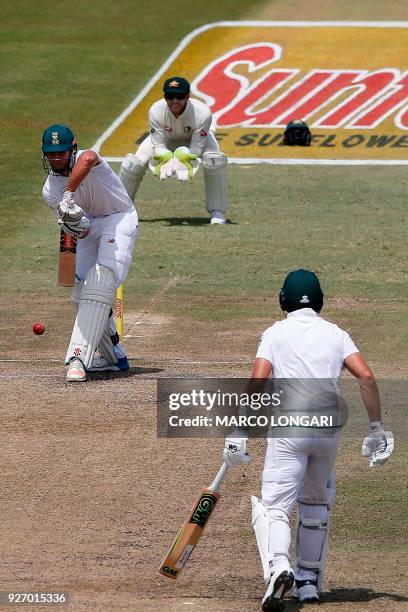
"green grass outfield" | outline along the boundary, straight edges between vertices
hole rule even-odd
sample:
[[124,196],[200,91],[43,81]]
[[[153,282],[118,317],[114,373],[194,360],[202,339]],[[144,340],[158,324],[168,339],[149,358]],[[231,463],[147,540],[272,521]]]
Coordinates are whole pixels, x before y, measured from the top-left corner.
[[[231,225],[227,227],[209,227],[205,222],[203,179],[200,175],[188,186],[167,182],[165,187],[147,175],[138,194],[141,234],[127,286],[127,308],[139,309],[173,276],[179,277],[157,307],[159,311],[205,319],[230,320],[279,315],[275,297],[286,271],[302,266],[318,271],[327,296],[342,299],[325,311],[350,328],[369,356],[387,364],[400,364],[406,355],[407,338],[406,207],[406,169],[402,167],[306,167],[234,166],[229,171]],[[0,107],[2,120],[0,218],[2,270],[1,285],[10,297],[14,292],[34,294],[65,295],[54,283],[59,235],[52,214],[45,208],[40,195],[45,176],[41,165],[39,144],[43,127],[55,121],[67,122],[75,131],[81,147],[89,147],[143,86],[187,33],[204,23],[221,19],[272,18],[306,18],[296,10],[297,2],[222,2],[190,3],[191,11],[177,20],[176,2],[160,3],[160,9],[148,2],[86,2],[73,1],[68,11],[43,0],[33,3],[24,0],[2,6],[3,16]],[[347,2],[328,5],[326,11],[315,1],[313,19],[381,18],[382,4],[362,3],[353,12]],[[398,2],[387,3],[387,18],[401,18]]]

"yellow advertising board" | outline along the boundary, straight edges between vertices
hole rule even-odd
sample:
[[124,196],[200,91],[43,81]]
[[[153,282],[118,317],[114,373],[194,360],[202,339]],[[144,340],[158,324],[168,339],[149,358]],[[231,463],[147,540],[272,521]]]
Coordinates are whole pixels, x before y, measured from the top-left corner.
[[[191,96],[202,100],[211,108],[219,145],[233,163],[373,163],[383,164],[408,163],[408,75],[406,55],[408,40],[408,22],[219,22],[201,27],[188,35],[135,99],[102,135],[95,146],[110,161],[119,161],[129,152],[134,152],[138,144],[148,133],[147,117],[150,106],[162,96],[162,84],[166,78],[177,75],[186,77],[191,83]],[[286,126],[293,118],[306,121],[312,132],[311,146],[283,146],[283,133]]]

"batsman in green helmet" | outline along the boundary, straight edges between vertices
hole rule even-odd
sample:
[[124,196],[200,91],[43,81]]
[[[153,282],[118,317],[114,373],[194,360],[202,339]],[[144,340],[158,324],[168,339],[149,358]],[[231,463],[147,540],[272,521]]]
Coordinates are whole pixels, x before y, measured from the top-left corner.
[[138,219],[136,210],[119,178],[106,161],[93,149],[78,150],[74,135],[70,128],[60,123],[54,123],[44,130],[41,143],[42,162],[47,176],[42,192],[45,202],[56,214],[58,225],[64,233],[78,238],[75,277],[72,297],[77,313],[65,359],[67,367],[66,382],[85,382],[88,378],[88,372],[112,371],[119,372],[129,368],[125,350],[119,341],[112,310],[117,289],[126,279],[131,264],[133,251],[138,234]]
[[[268,378],[278,379],[273,388],[287,390],[297,401],[279,406],[287,420],[293,405],[295,414],[302,416],[302,425],[295,427],[281,426],[274,430],[270,429],[263,473],[261,500],[252,495],[252,520],[263,568],[264,579],[267,587],[262,603],[264,612],[283,610],[285,597],[295,585],[293,596],[301,603],[318,602],[322,591],[329,534],[330,513],[335,497],[335,483],[332,475],[339,443],[340,427],[332,426],[327,415],[335,404],[338,411],[341,369],[346,368],[359,382],[362,399],[370,421],[370,433],[363,441],[362,452],[372,468],[378,468],[388,460],[395,446],[392,432],[384,430],[381,418],[380,399],[374,375],[348,333],[320,316],[325,299],[318,277],[312,271],[301,269],[290,272],[286,277],[279,293],[279,303],[286,316],[265,330],[260,340],[249,389],[259,394],[263,390]],[[250,460],[247,450],[248,431],[241,429],[225,439],[224,460],[230,467]],[[290,558],[291,529],[290,516],[297,506],[297,556],[293,570]],[[310,399],[310,389],[314,390],[311,403],[303,400]],[[316,405],[320,406],[320,414],[316,417]]]

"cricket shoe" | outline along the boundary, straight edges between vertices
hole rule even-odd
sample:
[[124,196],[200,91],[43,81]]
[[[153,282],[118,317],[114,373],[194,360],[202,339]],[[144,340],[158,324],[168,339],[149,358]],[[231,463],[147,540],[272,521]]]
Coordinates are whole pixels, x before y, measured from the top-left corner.
[[296,580],[296,587],[293,596],[295,598],[301,603],[310,603],[319,602],[319,594],[316,582],[309,580]]
[[87,380],[87,378],[84,366],[80,360],[75,358],[70,361],[68,370],[66,376],[66,382],[83,382]]
[[294,575],[292,570],[284,570],[279,572],[279,571],[272,574],[269,585],[262,602],[262,608],[263,612],[281,612],[284,608],[283,596],[293,587],[294,581]]
[[226,224],[226,219],[224,215],[221,211],[213,211],[211,217],[210,224]]
[[126,356],[119,358],[116,364],[114,364],[108,361],[102,356],[94,357],[91,367],[86,371],[91,372],[99,372],[110,371],[114,372],[125,371],[129,369],[129,365],[128,360]]

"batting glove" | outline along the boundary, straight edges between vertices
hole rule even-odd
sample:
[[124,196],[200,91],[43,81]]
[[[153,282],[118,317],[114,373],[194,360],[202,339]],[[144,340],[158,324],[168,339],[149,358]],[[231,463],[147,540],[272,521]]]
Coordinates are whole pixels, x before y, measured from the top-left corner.
[[372,433],[364,439],[362,446],[362,455],[369,458],[369,463],[370,467],[378,467],[386,462],[390,457],[394,449],[394,437],[391,431],[384,431],[383,427],[381,422],[371,423]]
[[183,146],[175,149],[174,156],[175,160],[178,160],[187,172],[187,178],[184,178],[185,174],[182,172],[183,168],[182,167],[178,172],[176,168],[176,173],[179,180],[188,180],[192,178],[194,174],[194,170],[193,165],[191,162],[197,160],[197,156],[191,153],[187,147]]
[[79,221],[75,222],[71,222],[67,221],[65,222],[58,218],[58,224],[63,228],[64,232],[77,238],[78,239],[83,239],[89,234],[90,222],[84,215]]
[[58,204],[57,211],[60,218],[63,222],[73,222],[78,221],[82,218],[83,214],[82,208],[76,205],[74,201],[74,193],[70,191],[65,191],[63,197],[62,201]]
[[166,164],[173,159],[173,152],[170,151],[165,149],[162,153],[158,153],[153,156],[153,159],[158,162],[153,171],[153,174],[158,177],[162,178],[161,175],[161,168]]
[[228,467],[231,467],[242,464],[249,464],[251,460],[250,456],[247,452],[246,445],[247,447],[247,438],[242,438],[226,437],[225,442],[223,456],[224,461]]

